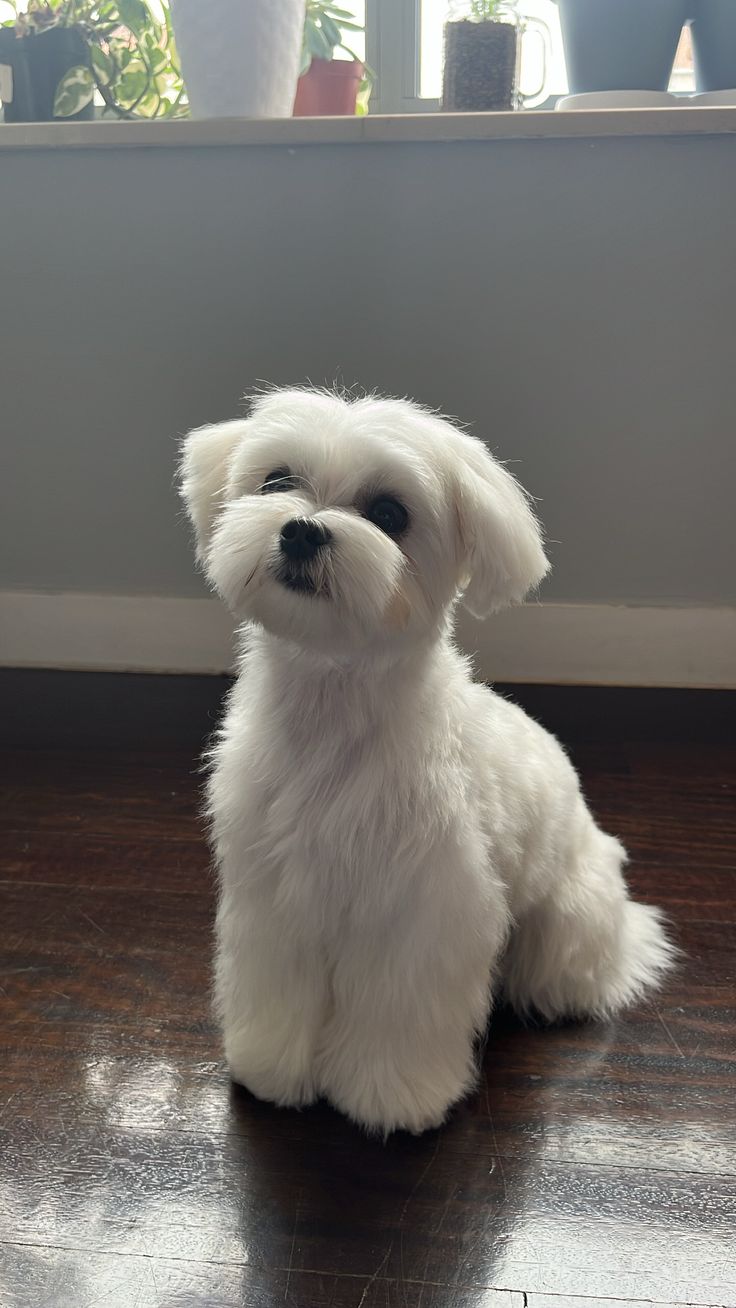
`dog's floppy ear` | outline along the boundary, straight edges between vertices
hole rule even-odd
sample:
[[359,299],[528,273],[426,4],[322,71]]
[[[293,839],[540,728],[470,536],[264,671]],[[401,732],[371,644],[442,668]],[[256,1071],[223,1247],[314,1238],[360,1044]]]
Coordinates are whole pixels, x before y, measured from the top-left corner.
[[217,515],[225,503],[231,461],[236,448],[245,434],[247,426],[246,420],[234,420],[223,424],[203,427],[192,431],[184,439],[179,469],[180,493],[195,531],[197,554],[200,560],[204,557]]
[[540,528],[525,492],[510,473],[495,460],[480,441],[454,429],[453,451],[458,456],[455,470],[456,498],[461,546],[463,603],[474,616],[482,618],[510,604],[521,602],[529,590],[540,582],[550,567],[544,552]]

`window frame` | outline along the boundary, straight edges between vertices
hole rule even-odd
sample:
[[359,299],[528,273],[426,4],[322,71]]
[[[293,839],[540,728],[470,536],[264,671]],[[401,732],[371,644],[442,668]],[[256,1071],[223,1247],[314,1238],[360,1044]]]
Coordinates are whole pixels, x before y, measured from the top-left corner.
[[371,112],[389,114],[424,112],[436,112],[441,105],[438,99],[424,99],[419,96],[420,20],[420,0],[366,0],[366,60],[376,75],[371,100]]

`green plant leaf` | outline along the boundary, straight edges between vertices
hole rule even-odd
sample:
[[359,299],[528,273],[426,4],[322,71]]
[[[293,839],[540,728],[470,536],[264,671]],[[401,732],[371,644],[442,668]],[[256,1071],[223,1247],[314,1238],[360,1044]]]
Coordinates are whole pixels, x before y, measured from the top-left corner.
[[110,53],[121,71],[125,70],[133,58],[133,52],[130,48],[127,43],[118,38],[109,41]]
[[340,45],[342,38],[340,29],[335,22],[327,13],[322,13],[320,21],[320,28],[330,46],[333,48]]
[[125,107],[129,107],[137,101],[143,94],[149,81],[147,72],[139,63],[128,67],[118,80],[114,88],[114,92],[118,101]]
[[478,22],[498,21],[510,16],[515,4],[515,0],[470,0],[471,17]]
[[182,90],[181,80],[169,70],[163,70],[156,74],[154,81],[157,92],[162,99],[170,97],[175,98]]
[[154,73],[159,72],[167,66],[169,62],[169,58],[167,52],[163,50],[160,46],[156,45],[149,50],[149,63]]
[[170,8],[167,6],[164,10],[164,16],[166,40],[166,44],[171,53],[173,61],[178,63],[178,56],[176,42],[176,37],[171,16]]
[[168,57],[166,50],[167,46],[165,29],[151,29],[145,33],[142,43],[151,57],[158,57],[162,55],[166,58]]
[[365,31],[365,25],[358,22],[354,13],[332,4],[320,4],[316,6],[319,12],[318,17],[323,20],[325,16],[333,20],[339,29],[354,31],[362,33]]
[[308,23],[305,27],[305,42],[311,56],[327,60],[332,59],[333,47],[329,44],[321,30],[315,25]]
[[60,81],[56,90],[54,102],[54,115],[60,117],[70,117],[77,113],[90,103],[94,95],[95,85],[91,70],[87,66],[79,65],[69,70]]
[[151,118],[155,116],[159,106],[160,99],[156,91],[152,90],[143,97],[136,105],[136,112],[142,116],[147,118]]
[[137,35],[144,30],[151,18],[146,5],[140,0],[118,0],[117,7],[121,22]]
[[366,115],[369,111],[369,104],[374,82],[374,71],[363,64],[364,71],[364,75],[359,85],[356,102],[356,115]]
[[115,74],[115,69],[113,61],[110,56],[98,45],[93,44],[89,47],[92,67],[99,83],[106,86],[110,83]]

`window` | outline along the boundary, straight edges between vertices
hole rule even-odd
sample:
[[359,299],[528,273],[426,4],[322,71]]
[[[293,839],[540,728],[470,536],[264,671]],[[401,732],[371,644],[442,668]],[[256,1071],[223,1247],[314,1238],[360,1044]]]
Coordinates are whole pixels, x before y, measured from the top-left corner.
[[[373,113],[429,112],[438,110],[442,92],[443,26],[453,9],[462,11],[462,0],[411,0],[339,0],[366,29],[366,33],[347,33],[347,45],[358,58],[365,59],[376,75],[370,107]],[[528,28],[521,47],[520,90],[529,107],[552,107],[568,89],[558,10],[555,0],[517,0],[517,12]],[[696,90],[689,28],[684,26],[669,89],[675,93],[687,94]],[[6,0],[0,0],[0,20],[13,14]],[[17,0],[17,11],[26,10],[28,0]],[[155,12],[160,10],[160,0],[148,0]],[[337,50],[337,57],[349,58],[345,51]]]
[[[378,75],[371,105],[373,112],[396,113],[435,111],[439,108],[442,79],[443,28],[452,8],[452,0],[365,0],[367,31],[367,59]],[[557,5],[551,0],[518,0],[517,10],[521,18],[527,20],[528,30],[522,45],[520,88],[530,107],[552,107],[568,88]],[[676,93],[688,93],[695,90],[692,51],[688,27],[683,29],[669,90]],[[545,24],[546,38],[537,23]]]

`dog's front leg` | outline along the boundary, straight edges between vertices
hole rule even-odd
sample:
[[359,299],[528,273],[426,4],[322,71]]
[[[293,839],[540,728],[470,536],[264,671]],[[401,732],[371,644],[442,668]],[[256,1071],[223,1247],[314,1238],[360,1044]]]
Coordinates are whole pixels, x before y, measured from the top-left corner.
[[221,1025],[227,1062],[232,1077],[259,1098],[284,1106],[302,1106],[315,1100],[315,1056],[319,1033],[325,1021],[327,994],[324,962],[317,951],[309,950],[268,912],[259,912],[257,905],[232,907],[225,895],[218,911],[215,980],[216,1006]]
[[464,901],[461,885],[454,904],[444,902],[431,907],[412,904],[381,928],[346,939],[332,976],[332,1009],[319,1060],[319,1089],[335,1106],[369,1131],[385,1135],[400,1128],[416,1133],[441,1125],[450,1107],[471,1089],[476,1079],[475,1038],[485,1027],[491,1000],[491,984],[495,964],[505,937],[505,906],[500,902],[496,915],[472,893]]

